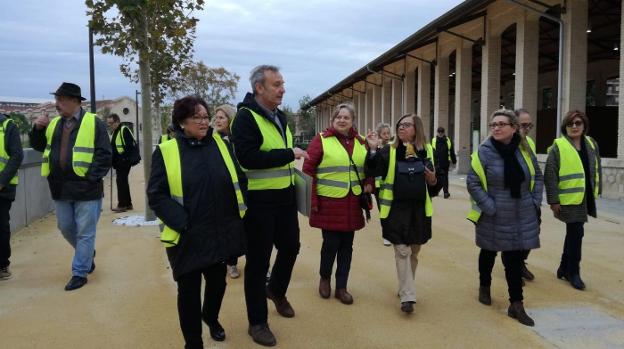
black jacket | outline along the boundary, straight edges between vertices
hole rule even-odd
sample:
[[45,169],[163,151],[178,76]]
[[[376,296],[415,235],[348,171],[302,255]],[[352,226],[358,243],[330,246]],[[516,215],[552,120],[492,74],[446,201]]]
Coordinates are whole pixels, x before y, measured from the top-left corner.
[[117,135],[122,129],[122,124],[113,132],[111,139],[112,159],[112,167],[116,169],[127,167],[131,167],[131,165],[128,161],[128,155],[133,153],[137,151],[137,147],[136,142],[130,130],[127,126],[123,127],[124,131],[122,135],[123,139],[124,149],[124,154],[120,155],[117,150],[115,142]]
[[[80,125],[74,127],[70,134],[68,149],[69,153],[67,157],[69,164],[64,171],[59,164],[63,119],[59,121],[54,132],[49,159],[50,163],[50,173],[47,178],[53,200],[89,201],[103,198],[103,183],[102,179],[107,173],[111,167],[112,155],[110,143],[106,126],[103,121],[96,117],[94,157],[85,178],[75,174],[71,165],[72,157],[72,149],[75,143]],[[34,125],[30,135],[30,142],[33,149],[43,152],[46,146],[46,129],[38,130]],[[85,111],[81,109],[81,114],[84,118]]]
[[[153,154],[151,172],[147,190],[148,203],[158,217],[168,226],[181,233],[179,244],[175,247],[167,248],[173,271],[173,275],[176,280],[182,275],[243,255],[245,251],[244,227],[239,215],[238,206],[231,178],[210,129],[208,135],[201,141],[186,137],[180,132],[177,136],[181,160],[183,195],[183,207],[170,197],[167,175],[161,150],[157,147]],[[236,167],[241,189],[245,195],[247,187],[247,180],[238,165],[230,147],[228,146]]]
[[435,163],[437,168],[447,171],[450,166],[449,156],[450,154],[451,161],[454,165],[457,162],[453,144],[451,141],[451,146],[448,150],[447,139],[447,135],[441,138],[436,136],[433,140],[437,143],[434,151]]
[[[294,160],[294,152],[290,149],[273,149],[269,151],[261,151],[260,147],[263,142],[262,134],[251,113],[245,109],[240,109],[243,107],[249,108],[267,119],[274,124],[274,120],[268,116],[256,101],[253,94],[247,93],[243,102],[238,104],[238,111],[232,125],[231,137],[238,160],[241,166],[247,169],[264,169],[283,166]],[[296,204],[294,184],[284,189],[258,190],[249,191],[248,195],[250,207],[257,206],[271,206],[292,205]],[[285,130],[287,123],[287,119],[285,114],[278,110],[278,117]]]
[[[9,159],[4,168],[0,173],[0,184],[3,188],[0,192],[0,198],[6,199],[11,201],[15,200],[16,186],[10,183],[11,179],[17,174],[23,159],[23,151],[19,131],[15,124],[13,122],[9,122],[7,127],[4,131],[5,135],[4,146],[6,151],[9,156]],[[4,123],[7,118],[4,114],[0,114],[0,124]]]

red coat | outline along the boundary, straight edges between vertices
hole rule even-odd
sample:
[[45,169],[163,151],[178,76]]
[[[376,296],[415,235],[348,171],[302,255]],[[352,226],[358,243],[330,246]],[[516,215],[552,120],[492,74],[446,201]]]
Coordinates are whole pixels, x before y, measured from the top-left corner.
[[[345,198],[332,198],[317,195],[316,182],[316,171],[323,158],[323,149],[320,136],[317,134],[312,140],[307,149],[308,154],[310,159],[305,160],[303,166],[303,172],[313,177],[311,201],[311,211],[309,221],[310,226],[326,230],[351,232],[363,228],[365,224],[362,210],[359,205],[359,198],[350,191]],[[349,136],[345,136],[337,132],[333,128],[329,128],[323,132],[324,137],[332,136],[336,136],[351,156],[353,149],[353,142],[357,141],[364,145],[366,144],[365,140],[359,136],[353,128],[349,131]],[[367,178],[362,184],[367,184],[374,185],[374,178]]]

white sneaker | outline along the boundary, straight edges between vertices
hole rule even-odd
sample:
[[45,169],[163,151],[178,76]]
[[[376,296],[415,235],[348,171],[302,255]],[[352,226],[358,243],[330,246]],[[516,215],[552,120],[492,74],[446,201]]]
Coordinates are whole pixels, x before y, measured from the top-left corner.
[[392,245],[391,242],[384,238],[383,241],[383,245],[386,246],[390,246]]
[[240,275],[236,265],[231,265],[233,266],[228,265],[227,268],[228,276],[229,274],[230,278],[235,279],[239,277]]

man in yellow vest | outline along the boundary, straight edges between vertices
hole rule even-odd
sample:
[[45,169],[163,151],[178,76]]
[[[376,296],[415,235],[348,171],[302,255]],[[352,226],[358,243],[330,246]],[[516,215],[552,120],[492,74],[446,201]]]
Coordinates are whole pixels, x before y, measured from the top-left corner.
[[[529,133],[533,127],[533,121],[531,116],[527,110],[522,108],[514,111],[515,114],[518,118],[520,125],[519,131],[521,135],[525,136],[526,139],[532,152],[536,155],[536,149],[535,142],[529,135]],[[529,249],[524,252],[524,263],[522,269],[522,277],[527,280],[532,281],[535,277],[533,273],[529,271],[526,264],[530,251]]]
[[20,137],[20,132],[12,120],[6,115],[0,113],[0,281],[9,279],[12,275],[9,269],[11,252],[10,241],[11,234],[10,227],[10,216],[9,214],[12,203],[15,199],[16,187],[18,183],[18,170],[23,159],[23,152]]
[[129,174],[131,167],[135,164],[133,160],[138,154],[138,149],[132,131],[126,126],[121,124],[120,117],[114,113],[107,117],[107,123],[109,127],[113,132],[111,139],[112,156],[112,166],[115,170],[118,199],[118,207],[111,209],[116,212],[124,212],[133,208],[128,179]]
[[445,199],[449,199],[450,195],[448,185],[448,174],[451,162],[453,164],[457,163],[455,152],[451,140],[445,134],[445,129],[442,127],[438,127],[437,132],[437,136],[432,140],[431,144],[433,148],[436,167],[436,172],[438,176],[442,181],[442,185]]
[[72,277],[65,287],[66,292],[77,289],[87,284],[87,274],[94,272],[96,226],[100,215],[103,195],[103,178],[111,167],[111,148],[105,123],[94,114],[81,109],[81,101],[86,100],[81,95],[80,86],[65,82],[54,92],[57,110],[60,115],[50,120],[46,114],[37,118],[30,134],[30,141],[32,148],[43,153],[42,168],[42,176],[47,177],[52,197],[55,203],[57,220],[57,225],[62,234],[75,250],[72,266]]
[[[292,146],[292,135],[288,126],[286,115],[278,109],[285,92],[283,78],[276,66],[262,65],[253,69],[250,76],[253,93],[247,93],[243,102],[238,105],[238,111],[232,125],[232,139],[237,157],[248,179],[248,209],[244,219],[248,243],[245,271],[245,294],[249,325],[248,333],[256,343],[267,346],[276,345],[276,340],[268,325],[267,297],[275,303],[279,315],[286,317],[294,317],[294,310],[286,298],[287,290],[300,245],[298,219],[294,182],[294,159],[308,158],[306,151]],[[277,249],[277,254],[269,282],[265,285],[269,262],[273,246]]]

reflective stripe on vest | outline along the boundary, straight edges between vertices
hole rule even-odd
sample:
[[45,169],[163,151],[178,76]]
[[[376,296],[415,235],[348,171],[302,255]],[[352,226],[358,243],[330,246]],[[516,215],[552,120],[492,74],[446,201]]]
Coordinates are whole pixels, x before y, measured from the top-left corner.
[[117,134],[115,140],[115,145],[118,154],[123,154],[125,151],[125,141],[123,135],[124,129],[127,129],[130,133],[133,138],[135,138],[134,137],[131,130],[126,126],[121,124],[120,129],[120,130]]
[[[451,143],[450,138],[446,137],[447,148],[448,156],[448,161],[451,162],[451,157],[450,153],[451,149]],[[437,137],[435,137],[432,141],[432,147],[435,152],[436,149]]]
[[[6,166],[7,162],[9,161],[10,157],[6,150],[5,143],[5,133],[6,129],[9,124],[13,120],[7,117],[1,126],[0,131],[0,171],[3,171]],[[16,185],[18,184],[18,173],[16,173],[14,177],[10,180],[9,184]]]
[[[295,180],[294,161],[285,165],[266,169],[243,169],[248,179],[248,190],[284,189],[294,184]],[[286,142],[285,142],[277,126],[263,116],[248,108],[242,107],[251,113],[261,133],[263,140],[259,150],[266,152],[275,149],[289,149],[293,148],[293,144],[292,135],[288,126],[285,124]]]
[[321,134],[320,135],[323,151],[323,157],[317,168],[316,174],[317,180],[317,193],[322,196],[334,198],[341,198],[346,197],[350,189],[354,195],[360,195],[362,191],[359,182],[365,179],[363,168],[367,152],[366,148],[356,139],[353,140],[354,144],[353,150],[351,158],[357,167],[357,174],[353,169],[347,150],[335,136],[325,137]]
[[525,137],[529,146],[533,153],[534,154],[536,154],[536,147],[535,143],[533,139],[527,135],[526,137]]
[[[380,209],[380,218],[383,219],[387,218],[391,209],[393,198],[393,187],[395,175],[396,159],[396,148],[392,145],[390,148],[390,156],[388,168],[388,171],[385,178],[380,185],[379,203]],[[425,213],[427,217],[431,217],[433,213],[433,208],[430,196],[426,187]],[[433,162],[433,150],[432,145],[426,144],[427,157]]]
[[245,213],[247,208],[245,204],[241,189],[240,188],[238,177],[234,163],[229,151],[225,143],[217,131],[213,131],[213,139],[215,140],[220,152],[222,158],[227,168],[231,178],[236,196],[238,205],[239,214],[242,219],[245,215]]
[[[471,156],[471,166],[473,170],[477,175],[480,179],[481,185],[485,192],[488,192],[487,185],[487,179],[486,174],[479,157],[477,149]],[[530,189],[532,192],[535,184],[535,170],[533,162],[529,153],[525,150],[520,147],[521,154],[526,164],[530,174]],[[476,224],[480,217],[482,212],[474,199],[470,196],[471,208],[466,218]]]
[[[75,174],[80,177],[85,177],[92,162],[94,154],[95,141],[96,115],[88,112],[82,116],[75,143],[72,149],[72,167]],[[47,128],[45,133],[47,141],[46,147],[43,153],[41,175],[45,177],[49,175],[50,171],[49,157],[53,138],[57,127],[58,127],[61,116],[53,118]]]
[[[176,139],[172,139],[159,145],[164,161],[171,198],[183,206],[184,202],[183,195],[181,163],[179,147]],[[219,135],[215,131],[213,137],[230,175],[233,185],[237,200],[239,216],[243,219],[247,208],[244,202],[242,193],[239,184],[235,166],[227,147]],[[179,243],[180,233],[163,224],[160,224],[161,234],[161,241],[167,247],[175,246]]]
[[[581,159],[576,149],[566,137],[556,138],[554,143],[558,146],[560,156],[559,177],[558,187],[559,191],[558,197],[560,205],[577,205],[582,203],[585,195],[585,173]],[[598,196],[599,181],[598,166],[598,158],[594,159],[595,167],[595,174],[594,197]],[[585,136],[584,138],[595,152],[595,146],[590,138]]]

